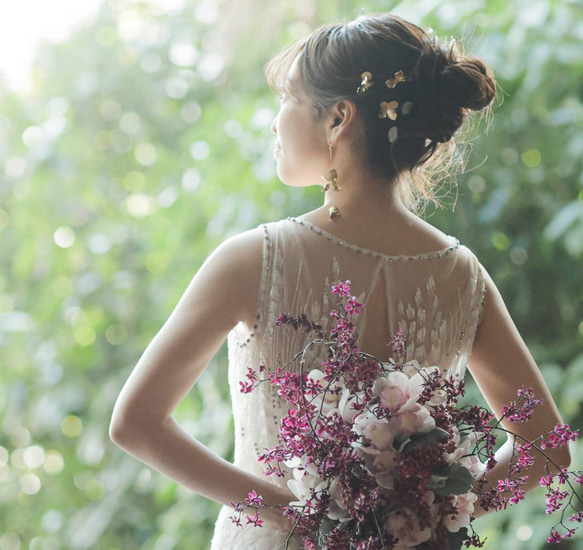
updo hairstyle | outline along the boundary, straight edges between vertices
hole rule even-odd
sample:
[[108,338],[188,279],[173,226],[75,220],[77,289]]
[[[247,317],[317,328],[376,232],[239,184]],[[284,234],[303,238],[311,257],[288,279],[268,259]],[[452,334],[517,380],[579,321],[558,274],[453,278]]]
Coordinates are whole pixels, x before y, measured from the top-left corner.
[[[465,162],[459,150],[458,132],[473,110],[489,114],[496,92],[496,82],[491,71],[481,60],[463,54],[457,40],[440,41],[430,28],[427,32],[418,26],[390,13],[379,13],[359,16],[351,22],[323,25],[294,44],[275,53],[265,66],[265,74],[270,89],[279,95],[283,91],[290,94],[285,85],[285,80],[292,62],[299,55],[298,66],[302,88],[312,101],[311,114],[312,122],[317,123],[337,101],[348,99],[353,100],[364,123],[364,137],[355,144],[366,165],[386,185],[398,184],[401,198],[409,209],[419,214],[420,206],[430,201],[439,206],[436,190],[439,183],[454,173],[453,168],[460,166],[463,170]],[[378,117],[380,102],[393,100],[413,103],[408,115],[399,114],[396,120]],[[363,94],[357,93],[363,71],[369,71],[375,84]],[[384,83],[401,69],[408,79],[390,90]],[[393,125],[398,125],[398,138],[392,144],[386,135]]]

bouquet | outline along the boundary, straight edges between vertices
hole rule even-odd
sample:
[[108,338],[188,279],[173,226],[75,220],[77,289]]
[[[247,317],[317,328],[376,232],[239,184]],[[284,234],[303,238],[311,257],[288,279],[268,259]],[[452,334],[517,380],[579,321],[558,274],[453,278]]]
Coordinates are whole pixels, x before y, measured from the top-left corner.
[[[280,425],[279,438],[281,443],[257,458],[267,466],[266,475],[285,476],[281,463],[294,475],[287,484],[297,499],[283,507],[283,514],[294,525],[286,540],[286,550],[294,531],[300,534],[304,549],[315,550],[319,547],[338,550],[407,549],[442,550],[473,546],[482,547],[484,543],[474,531],[472,524],[475,501],[479,498],[482,508],[500,510],[525,498],[522,488],[529,475],[511,478],[535,462],[529,450],[533,447],[545,456],[545,470],[549,474],[548,463],[552,462],[560,473],[543,476],[539,483],[547,488],[547,514],[560,509],[569,495],[560,523],[574,496],[579,499],[568,474],[573,474],[575,483],[583,485],[581,471],[569,472],[555,463],[543,449],[567,445],[569,440],[576,440],[579,432],[559,423],[543,437],[540,446],[498,426],[503,417],[512,422],[526,422],[541,399],[535,399],[531,389],[524,386],[518,391],[518,399],[503,408],[502,418],[493,424],[494,415],[479,406],[457,407],[457,399],[464,394],[464,381],[449,377],[437,366],[421,367],[416,360],[401,363],[390,359],[386,364],[355,347],[357,334],[352,318],[360,314],[363,304],[350,294],[350,280],[332,286],[332,293],[339,296],[344,309],[330,311],[335,321],[329,335],[303,315],[295,317],[280,314],[277,325],[288,324],[317,336],[285,365],[261,379],[258,375],[267,371],[263,364],[257,370],[248,366],[247,381],[240,381],[242,393],[249,393],[261,383],[269,381],[290,406]],[[523,442],[513,447],[520,457],[511,464],[508,478],[499,481],[497,486],[483,492],[484,474],[495,466],[494,451],[495,429],[507,432]],[[261,527],[257,511],[267,503],[252,490],[244,502],[230,503],[239,514],[229,518],[239,526],[241,514],[249,507],[255,510],[255,516],[247,515],[247,522]],[[329,358],[321,364],[323,370],[315,368],[305,373],[305,356],[309,347],[316,344],[327,345]],[[401,330],[389,342],[398,357],[405,356],[405,338]],[[575,528],[560,535],[554,525],[547,542],[558,542],[573,535]],[[300,358],[300,373],[284,371],[285,367]],[[583,513],[574,508],[569,521],[582,522]],[[555,478],[559,485],[568,485],[573,491],[551,488]]]

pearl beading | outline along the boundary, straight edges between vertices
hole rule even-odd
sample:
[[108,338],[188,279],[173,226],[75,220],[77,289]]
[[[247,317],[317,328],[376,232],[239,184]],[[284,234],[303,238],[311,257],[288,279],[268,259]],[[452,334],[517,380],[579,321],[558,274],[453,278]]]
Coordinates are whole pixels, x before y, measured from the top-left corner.
[[376,257],[378,259],[385,259],[390,262],[408,260],[420,260],[437,258],[448,255],[460,246],[459,240],[455,237],[447,235],[454,240],[453,244],[440,250],[413,255],[390,255],[382,254],[372,250],[347,243],[346,242],[305,220],[299,220],[293,217],[284,218],[293,222],[308,228],[317,234],[325,237],[330,241],[336,242],[340,246],[353,250],[359,253]]
[[[263,256],[262,260],[264,264],[264,268],[262,270],[262,276],[261,283],[263,289],[267,283],[267,277],[271,270],[271,265],[272,259],[270,254],[266,254],[266,245],[269,246],[269,233],[266,224],[261,224],[264,232],[264,239]],[[253,326],[245,341],[241,343],[235,341],[234,342],[239,349],[245,347],[248,342],[255,336],[255,331],[258,326],[257,321]],[[256,313],[256,321],[261,320],[261,315],[259,311],[260,304],[258,304],[258,309]]]

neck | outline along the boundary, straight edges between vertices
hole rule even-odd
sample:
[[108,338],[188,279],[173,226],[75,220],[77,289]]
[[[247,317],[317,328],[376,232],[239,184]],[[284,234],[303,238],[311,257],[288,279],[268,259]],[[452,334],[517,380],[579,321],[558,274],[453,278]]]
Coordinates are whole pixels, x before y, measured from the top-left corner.
[[392,220],[407,218],[415,215],[402,203],[395,182],[389,184],[371,177],[363,177],[362,172],[355,171],[351,172],[349,167],[345,166],[337,169],[338,175],[337,184],[341,190],[335,191],[333,185],[325,192],[322,210],[327,212],[330,207],[335,206],[339,209],[341,216],[333,218],[330,222],[337,225],[341,221],[369,221],[378,226],[390,226]]

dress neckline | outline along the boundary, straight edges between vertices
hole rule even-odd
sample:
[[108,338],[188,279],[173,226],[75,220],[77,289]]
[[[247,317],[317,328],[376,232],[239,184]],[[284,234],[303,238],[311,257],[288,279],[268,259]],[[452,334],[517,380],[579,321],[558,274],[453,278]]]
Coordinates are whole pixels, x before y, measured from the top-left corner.
[[422,259],[430,259],[449,255],[452,251],[457,249],[460,245],[459,241],[455,236],[447,235],[451,240],[451,244],[441,249],[434,251],[412,255],[403,254],[399,255],[386,255],[373,250],[358,246],[347,242],[317,226],[307,220],[301,220],[290,216],[285,219],[306,227],[316,233],[327,238],[346,248],[354,250],[358,252],[373,256],[379,259],[385,259],[391,261],[401,261],[405,259],[411,260]]

